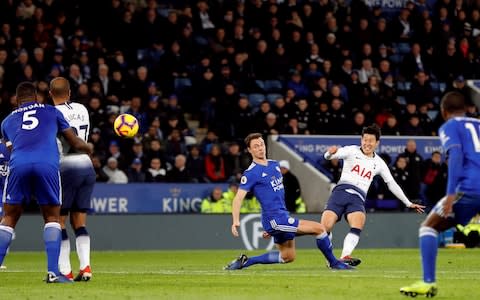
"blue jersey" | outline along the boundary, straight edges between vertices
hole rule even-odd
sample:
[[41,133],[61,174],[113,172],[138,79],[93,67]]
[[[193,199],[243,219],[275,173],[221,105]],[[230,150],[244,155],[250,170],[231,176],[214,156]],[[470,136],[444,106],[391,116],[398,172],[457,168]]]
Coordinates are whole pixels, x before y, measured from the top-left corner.
[[[461,163],[456,173],[459,176],[453,176],[448,178],[447,194],[452,194],[456,192],[462,192],[472,194],[480,195],[480,186],[477,181],[480,177],[480,120],[467,117],[454,117],[443,124],[439,130],[439,134],[444,150],[449,154],[449,168],[456,168],[452,164],[454,160]],[[452,157],[452,152],[455,152],[459,157]]]
[[283,177],[280,171],[279,163],[274,160],[268,160],[268,164],[266,166],[252,162],[252,163],[242,176],[239,188],[253,192],[255,196],[259,201],[262,209],[262,217],[266,218],[283,214],[288,214],[285,204],[284,195]]
[[57,168],[59,167],[59,153],[56,139],[57,133],[64,131],[70,127],[62,114],[54,106],[32,102],[23,104],[9,115],[2,123],[1,129],[4,140],[11,142],[13,147],[9,166],[11,170],[17,166],[36,163],[48,164]]

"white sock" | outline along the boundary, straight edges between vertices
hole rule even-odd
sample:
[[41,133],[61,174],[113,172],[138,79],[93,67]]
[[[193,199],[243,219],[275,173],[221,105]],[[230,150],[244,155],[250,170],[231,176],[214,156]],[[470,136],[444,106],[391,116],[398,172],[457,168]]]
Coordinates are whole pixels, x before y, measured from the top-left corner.
[[333,244],[333,233],[331,232],[329,232],[328,235],[329,238],[331,243]]
[[346,236],[344,240],[343,248],[342,252],[341,257],[342,258],[346,256],[350,256],[357,245],[359,241],[359,235],[349,232]]
[[71,270],[70,255],[70,240],[68,239],[66,240],[62,240],[61,243],[59,259],[59,269],[62,274],[67,275],[73,270]]
[[76,238],[76,249],[80,264],[80,270],[83,270],[85,267],[90,266],[90,236],[88,235],[81,235],[77,237]]

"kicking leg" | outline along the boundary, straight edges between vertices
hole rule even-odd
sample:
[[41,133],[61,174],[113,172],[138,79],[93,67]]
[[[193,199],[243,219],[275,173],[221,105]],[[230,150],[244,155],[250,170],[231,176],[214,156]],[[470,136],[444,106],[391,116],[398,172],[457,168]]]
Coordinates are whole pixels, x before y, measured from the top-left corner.
[[80,273],[76,276],[75,281],[87,281],[91,279],[92,275],[90,264],[90,237],[86,228],[86,218],[87,214],[84,212],[72,212],[71,217],[71,224],[74,229],[76,237],[76,249],[80,264]]
[[361,261],[357,259],[351,257],[351,254],[358,244],[360,236],[361,231],[363,230],[366,219],[365,213],[360,211],[356,211],[348,214],[347,219],[350,226],[350,230],[345,237],[344,241],[343,246],[341,257],[346,262],[352,265],[358,265]]

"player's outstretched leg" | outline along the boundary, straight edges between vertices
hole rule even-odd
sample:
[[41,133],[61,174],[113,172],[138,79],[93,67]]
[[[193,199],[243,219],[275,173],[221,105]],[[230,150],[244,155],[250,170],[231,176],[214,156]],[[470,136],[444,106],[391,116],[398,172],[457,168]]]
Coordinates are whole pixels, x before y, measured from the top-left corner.
[[339,260],[334,256],[333,251],[333,246],[327,233],[325,232],[324,232],[317,236],[316,241],[317,246],[321,251],[327,260],[329,264],[329,268],[333,269],[334,270],[351,270],[355,268]]
[[243,268],[244,266],[244,265],[248,259],[248,257],[244,254],[240,254],[239,257],[238,257],[226,266],[225,265],[224,270],[238,270]]
[[76,240],[76,244],[77,254],[79,259],[80,265],[80,271],[78,275],[74,279],[74,281],[89,281],[92,277],[92,273],[90,265],[90,237],[85,227],[80,227],[75,230]]
[[422,295],[428,297],[433,297],[437,294],[438,290],[436,284],[437,283],[427,283],[423,281],[419,281],[411,285],[400,288],[400,293],[401,293],[406,296],[417,297],[415,296]]

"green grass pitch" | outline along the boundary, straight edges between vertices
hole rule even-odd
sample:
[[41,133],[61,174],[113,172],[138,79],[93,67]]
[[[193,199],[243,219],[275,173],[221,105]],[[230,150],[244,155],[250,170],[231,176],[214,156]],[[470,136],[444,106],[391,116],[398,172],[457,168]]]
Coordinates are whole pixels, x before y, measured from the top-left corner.
[[[320,253],[314,250],[298,250],[296,261],[290,264],[280,265],[256,265],[244,270],[234,271],[223,271],[222,267],[238,255],[240,251],[224,250],[218,251],[204,250],[186,251],[92,252],[92,265],[93,277],[91,281],[69,284],[45,284],[43,280],[46,267],[45,254],[40,252],[10,252],[5,261],[8,269],[0,271],[0,299],[202,299],[351,299],[355,300],[370,299],[409,299],[399,293],[399,287],[414,282],[420,278],[420,264],[418,249],[360,249],[354,253],[364,261],[355,271],[332,271],[327,269]],[[437,269],[439,292],[435,299],[480,299],[480,289],[478,282],[480,275],[480,249],[440,249]],[[79,268],[74,252],[72,253],[72,263],[75,270]],[[254,251],[246,254],[255,255],[262,252]]]

